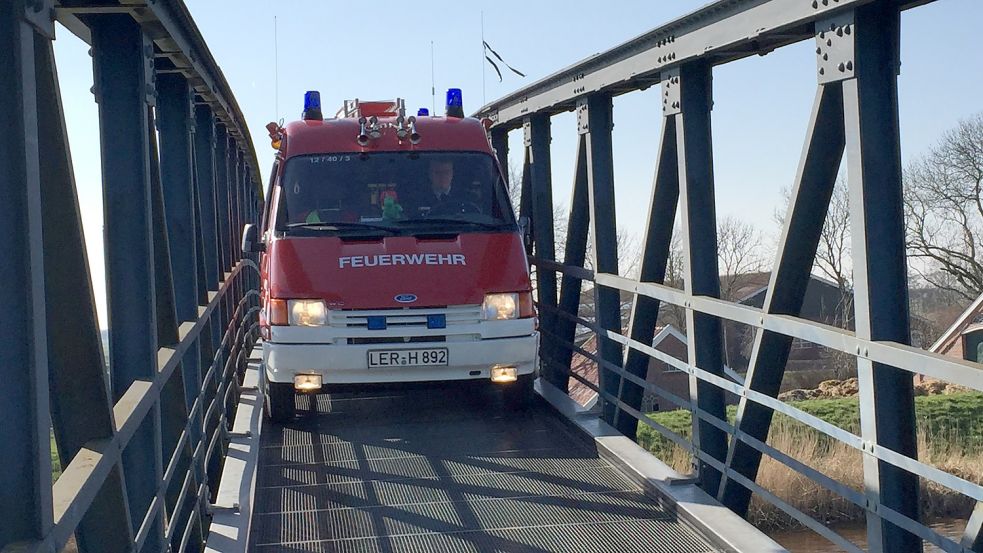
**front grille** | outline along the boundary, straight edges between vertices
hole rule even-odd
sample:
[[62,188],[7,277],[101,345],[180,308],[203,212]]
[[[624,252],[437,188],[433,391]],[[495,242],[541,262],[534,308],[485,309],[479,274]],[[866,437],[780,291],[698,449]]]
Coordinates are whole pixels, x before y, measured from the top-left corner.
[[478,324],[481,319],[481,305],[476,305],[424,308],[413,308],[366,310],[345,310],[329,311],[329,325],[335,328],[368,329],[368,317],[384,317],[388,329],[428,329],[428,315],[443,315],[446,321],[446,327]]

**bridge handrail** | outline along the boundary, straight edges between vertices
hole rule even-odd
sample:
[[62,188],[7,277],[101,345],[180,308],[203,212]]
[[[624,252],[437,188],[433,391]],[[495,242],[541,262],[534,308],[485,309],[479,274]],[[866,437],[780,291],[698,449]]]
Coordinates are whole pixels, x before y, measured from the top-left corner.
[[[21,545],[23,551],[42,551],[61,550],[75,531],[112,469],[120,463],[122,452],[150,411],[153,404],[159,400],[164,385],[186,356],[198,344],[214,313],[227,302],[236,283],[241,281],[243,270],[257,271],[256,263],[243,258],[217,290],[209,293],[209,304],[200,308],[200,317],[195,321],[180,325],[181,341],[173,347],[163,347],[159,349],[157,374],[152,381],[136,380],[112,408],[118,428],[112,439],[90,442],[70,461],[53,487],[55,522],[49,533],[39,542]],[[253,307],[240,317],[233,317],[221,340],[235,355],[224,359],[222,348],[218,349],[206,374],[197,400],[167,466],[160,488],[167,489],[177,470],[177,458],[195,423],[195,412],[202,409],[202,402],[213,379],[218,378],[218,391],[209,399],[203,419],[207,425],[213,409],[219,413],[219,422],[207,438],[208,448],[195,452],[193,461],[203,454],[205,466],[220,440],[227,432],[229,413],[222,406],[228,404],[228,394],[234,389],[235,367],[242,352],[248,353],[256,339],[254,318],[259,308]],[[195,521],[192,517],[183,521],[172,518],[165,535],[170,540],[174,532],[183,528],[182,547],[187,544],[190,529]],[[187,476],[193,473],[198,462],[194,462],[183,471],[186,479],[175,505],[181,506],[188,492]],[[143,531],[136,536],[134,549],[138,551],[146,539],[150,526],[145,524]],[[155,500],[144,519],[150,521],[163,506]],[[207,498],[208,486],[203,482],[195,492],[198,501]],[[254,290],[240,299],[237,310],[251,297],[256,297]],[[249,329],[240,341],[228,340],[241,332],[243,328]]]
[[[635,280],[529,256],[530,265],[540,270],[555,272],[579,280],[662,301],[666,303],[819,344],[878,362],[892,364],[909,372],[941,379],[983,392],[979,369],[971,364],[894,342],[865,340],[844,329],[821,324],[798,317],[769,315],[757,308],[704,296],[690,296],[669,286]],[[537,301],[537,308],[546,313],[572,322],[725,391],[771,409],[868,455],[965,495],[979,502],[983,500],[983,486],[881,446],[866,442],[859,436],[780,400],[753,390],[740,383],[719,376],[616,332],[602,328],[596,322]],[[875,509],[884,518],[946,551],[969,552],[961,544],[906,516],[883,505],[871,505],[864,494],[856,491],[775,448],[741,431],[730,422],[700,408],[688,398],[682,398],[545,329],[540,329],[552,343],[581,355],[621,378],[655,394],[753,448],[865,510]],[[560,365],[573,378],[598,394],[601,400],[617,406],[616,418],[625,412],[702,461],[756,493],[807,527],[848,551],[863,552],[859,548],[807,514],[702,450],[690,440],[676,433],[584,377]],[[543,363],[556,366],[556,362],[545,349]]]

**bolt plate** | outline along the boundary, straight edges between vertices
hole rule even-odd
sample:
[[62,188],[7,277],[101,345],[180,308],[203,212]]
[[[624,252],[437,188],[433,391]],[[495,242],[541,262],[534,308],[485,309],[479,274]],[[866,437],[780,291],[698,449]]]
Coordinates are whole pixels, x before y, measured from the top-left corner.
[[855,77],[855,50],[854,46],[856,29],[853,12],[846,12],[838,15],[820,20],[816,24],[816,48],[818,72],[818,80],[821,84],[845,80]]

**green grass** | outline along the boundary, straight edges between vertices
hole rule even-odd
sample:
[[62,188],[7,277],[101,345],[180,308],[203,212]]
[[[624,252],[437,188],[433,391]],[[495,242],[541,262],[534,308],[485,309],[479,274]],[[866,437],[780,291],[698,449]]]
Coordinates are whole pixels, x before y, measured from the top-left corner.
[[52,430],[50,437],[51,460],[52,468],[52,482],[56,481],[61,474],[62,469],[57,451],[56,441]]
[[[927,433],[930,446],[951,447],[950,439],[957,436],[962,442],[961,449],[966,452],[983,452],[983,393],[969,392],[947,395],[921,396],[915,398],[917,427]],[[860,434],[859,403],[858,398],[838,398],[834,399],[819,399],[790,402],[792,406],[846,430]],[[639,423],[638,443],[662,459],[668,459],[674,446],[672,442],[644,423]],[[684,410],[650,413],[652,419],[670,430],[687,438],[691,431],[691,417],[689,412]],[[772,431],[782,430],[809,434],[820,433],[779,413],[775,418]],[[736,406],[728,406],[727,417],[732,424],[736,414]],[[831,439],[826,436],[818,436],[824,442]]]

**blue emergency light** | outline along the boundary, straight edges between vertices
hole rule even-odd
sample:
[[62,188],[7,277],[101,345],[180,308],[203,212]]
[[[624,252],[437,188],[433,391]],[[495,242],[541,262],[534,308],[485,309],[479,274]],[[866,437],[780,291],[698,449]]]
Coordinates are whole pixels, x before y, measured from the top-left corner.
[[319,91],[306,91],[304,98],[304,110],[302,115],[302,119],[307,120],[323,120],[320,97]]
[[462,93],[461,89],[457,88],[448,88],[446,95],[446,115],[449,117],[464,118]]
[[425,116],[429,116],[429,110],[426,108],[420,108],[418,111],[417,115],[418,117]]

